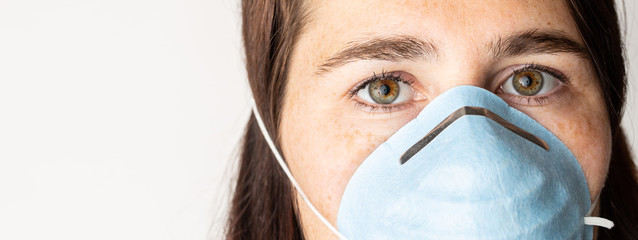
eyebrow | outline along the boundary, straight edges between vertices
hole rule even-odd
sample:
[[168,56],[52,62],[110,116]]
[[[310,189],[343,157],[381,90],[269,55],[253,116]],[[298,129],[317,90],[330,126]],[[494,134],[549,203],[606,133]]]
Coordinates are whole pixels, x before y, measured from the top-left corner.
[[579,43],[571,39],[563,31],[541,31],[537,29],[534,29],[512,35],[505,38],[500,37],[486,46],[489,52],[493,59],[516,56],[536,54],[547,54],[568,53],[572,53],[584,58],[587,58],[589,55],[586,47]]
[[375,38],[369,40],[357,42],[350,42],[347,47],[332,56],[319,66],[316,72],[319,75],[330,70],[358,60],[380,60],[389,61],[410,60],[435,58],[439,55],[435,45],[430,42],[423,41],[415,37],[407,35],[393,35],[395,36]]
[[[429,41],[424,41],[409,35],[396,35],[388,37],[379,37],[364,41],[355,41],[348,43],[346,47],[329,58],[317,68],[316,74],[320,75],[333,69],[358,60],[375,60],[390,61],[413,60],[421,59],[428,60],[434,60],[439,58],[440,54],[435,44]],[[527,31],[516,33],[506,37],[499,37],[487,44],[486,49],[492,59],[525,55],[542,54],[573,53],[580,57],[588,58],[589,54],[585,46],[571,39],[563,31],[543,31],[536,29],[532,29]]]

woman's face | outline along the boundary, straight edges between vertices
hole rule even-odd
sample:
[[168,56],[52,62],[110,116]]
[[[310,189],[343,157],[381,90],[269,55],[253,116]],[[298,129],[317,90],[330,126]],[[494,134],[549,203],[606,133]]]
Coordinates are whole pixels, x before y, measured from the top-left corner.
[[[292,54],[281,124],[282,150],[294,175],[301,187],[318,209],[334,225],[344,189],[357,168],[372,151],[418,114],[430,101],[446,90],[461,85],[474,85],[496,93],[512,106],[527,114],[555,134],[575,155],[584,170],[592,200],[597,196],[603,186],[610,158],[611,135],[603,97],[591,63],[583,52],[583,43],[567,7],[562,1],[550,0],[535,1],[491,0],[480,1],[420,0],[377,0],[357,1],[322,0],[309,2],[309,17]],[[331,234],[303,202],[298,202],[304,230],[310,238],[327,238]],[[522,88],[502,87],[521,80],[544,81],[542,90],[523,83]]]

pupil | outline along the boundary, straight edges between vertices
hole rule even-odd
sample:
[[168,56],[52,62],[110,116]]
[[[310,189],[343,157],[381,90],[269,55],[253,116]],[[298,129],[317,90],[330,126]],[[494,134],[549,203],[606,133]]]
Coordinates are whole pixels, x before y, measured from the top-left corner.
[[387,84],[383,84],[383,85],[379,87],[379,91],[382,96],[385,96],[389,94],[390,92],[390,88]]
[[525,87],[529,87],[532,83],[532,79],[528,76],[524,76],[522,77],[521,77],[519,81],[522,86]]
[[390,104],[394,102],[397,98],[399,94],[399,87],[398,83],[394,80],[390,79],[381,79],[383,80],[378,80],[371,83],[368,87],[368,91],[369,95],[375,103],[384,104]]

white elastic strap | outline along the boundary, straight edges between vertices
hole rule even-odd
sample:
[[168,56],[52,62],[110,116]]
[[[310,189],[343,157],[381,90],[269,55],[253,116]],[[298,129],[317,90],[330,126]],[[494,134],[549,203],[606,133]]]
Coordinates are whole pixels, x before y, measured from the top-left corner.
[[607,219],[599,217],[595,217],[591,216],[597,204],[600,197],[600,192],[592,204],[587,214],[584,218],[584,224],[587,225],[603,227],[609,229],[610,229],[614,226],[613,222]]
[[295,188],[311,210],[329,229],[341,239],[347,239],[333,226],[325,218],[314,206],[310,201],[296,181],[274,144],[266,128],[258,111],[254,98],[251,95],[252,105],[252,110],[254,114],[260,129],[264,137],[276,159],[283,170]]
[[598,217],[594,217],[588,216],[589,217],[584,217],[584,224],[594,226],[605,227],[603,228],[611,229],[614,225],[615,224],[611,221],[603,218]]
[[[601,191],[597,196],[593,203],[591,204],[590,208],[587,213],[586,216],[587,217],[591,216],[599,200],[600,196],[601,192],[602,193],[602,189],[601,187]],[[603,187],[604,189],[604,186]]]
[[[300,187],[288,168],[268,133],[261,117],[257,109],[255,99],[251,95],[251,101],[252,109],[260,129],[273,154],[281,167],[295,188],[311,210],[331,231],[341,239],[347,239],[331,224],[325,218],[313,205]],[[586,217],[584,217],[584,224],[589,225],[603,227],[610,229],[614,226],[614,222],[603,218],[590,216],[594,209],[600,195],[599,195],[588,212]]]

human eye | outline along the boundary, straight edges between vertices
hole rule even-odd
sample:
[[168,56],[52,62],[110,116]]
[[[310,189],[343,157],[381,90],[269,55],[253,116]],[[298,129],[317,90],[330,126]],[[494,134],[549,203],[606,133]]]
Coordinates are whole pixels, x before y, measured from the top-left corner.
[[529,64],[515,68],[500,87],[500,91],[506,95],[506,99],[518,104],[529,105],[533,101],[540,105],[544,105],[550,100],[552,95],[567,81],[567,77],[558,71],[547,67],[535,64]]
[[383,72],[379,75],[375,74],[367,79],[362,81],[350,90],[350,96],[357,102],[357,106],[367,109],[370,112],[376,112],[380,110],[384,112],[389,112],[401,110],[409,106],[412,101],[421,96],[413,89],[414,81],[412,78],[408,78],[403,74],[396,72],[387,73]]

